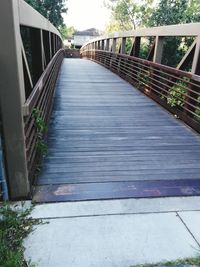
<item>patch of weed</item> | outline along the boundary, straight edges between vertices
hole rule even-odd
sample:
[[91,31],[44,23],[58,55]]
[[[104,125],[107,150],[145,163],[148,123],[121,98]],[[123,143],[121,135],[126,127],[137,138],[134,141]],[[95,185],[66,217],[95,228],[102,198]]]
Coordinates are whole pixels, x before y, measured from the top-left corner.
[[29,208],[24,208],[16,209],[16,205],[14,207],[7,203],[3,203],[0,207],[0,267],[34,267],[35,265],[25,261],[24,254],[23,240],[33,229],[33,225],[37,225],[42,223],[42,221],[37,219],[31,219],[30,215],[33,209],[33,205]]

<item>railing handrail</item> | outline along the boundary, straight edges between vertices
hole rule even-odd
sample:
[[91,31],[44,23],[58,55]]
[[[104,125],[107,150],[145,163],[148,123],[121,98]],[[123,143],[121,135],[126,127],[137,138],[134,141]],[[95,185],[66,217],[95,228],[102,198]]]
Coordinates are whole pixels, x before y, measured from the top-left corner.
[[43,88],[44,83],[44,79],[48,74],[52,67],[52,66],[54,63],[59,54],[63,51],[64,54],[64,49],[60,48],[62,49],[58,50],[49,63],[43,73],[34,87],[32,92],[26,101],[23,106],[23,112],[24,116],[28,116],[32,111],[34,106],[40,95],[40,93]]
[[0,44],[0,54],[1,62],[0,67],[1,71],[0,92],[3,149],[5,158],[5,165],[6,179],[8,183],[9,197],[12,199],[26,198],[30,196],[32,180],[35,174],[36,167],[41,157],[38,147],[39,140],[33,114],[34,108],[46,124],[48,124],[52,106],[55,89],[55,85],[60,66],[64,57],[64,52],[62,48],[62,39],[58,30],[45,18],[23,0],[0,0],[0,35],[3,41]]
[[169,25],[156,27],[148,28],[144,28],[133,30],[121,32],[115,32],[106,34],[96,38],[92,39],[84,44],[81,49],[82,49],[89,44],[99,41],[110,39],[120,38],[139,37],[149,37],[153,36],[154,37],[158,36],[162,37],[173,36],[180,36],[178,37],[185,36],[200,36],[200,23],[187,23],[189,24]]
[[[104,53],[106,53],[118,56],[119,54],[121,58],[125,58],[134,59],[138,61],[138,62],[145,63],[147,65],[154,67],[162,68],[163,70],[167,70],[169,72],[173,73],[177,75],[183,75],[188,78],[193,79],[195,81],[200,82],[200,76],[183,70],[176,69],[172,67],[158,63],[154,62],[144,59],[136,57],[123,54],[116,53],[107,51],[103,51]],[[103,52],[101,51],[103,50],[96,50],[92,49],[89,51],[96,51],[96,52],[100,51]]]
[[82,58],[88,58],[97,62],[119,75],[147,95],[152,98],[171,112],[179,117],[191,127],[200,133],[200,75],[193,74],[193,73],[177,69],[157,63],[134,56],[130,56],[122,53],[115,53],[101,49],[95,49],[95,47],[88,46],[86,50],[82,51]]
[[48,31],[53,33],[57,35],[61,38],[62,38],[60,33],[56,28],[50,21],[45,18],[38,12],[23,0],[18,0],[19,15],[19,19],[20,25],[36,28]]
[[81,47],[81,53],[92,49],[113,52],[117,52],[121,54],[126,54],[126,43],[129,37],[131,38],[132,46],[130,51],[128,52],[130,56],[140,57],[140,50],[142,42],[142,38],[152,37],[152,42],[149,41],[150,47],[149,53],[146,59],[153,62],[158,63],[162,63],[162,58],[164,47],[165,41],[165,37],[193,37],[192,43],[185,54],[176,66],[176,69],[184,69],[187,64],[192,60],[191,73],[200,75],[199,67],[200,35],[200,23],[189,23],[187,24],[171,25],[156,27],[140,29],[132,31],[122,32],[117,32],[109,34],[93,39],[86,43]]

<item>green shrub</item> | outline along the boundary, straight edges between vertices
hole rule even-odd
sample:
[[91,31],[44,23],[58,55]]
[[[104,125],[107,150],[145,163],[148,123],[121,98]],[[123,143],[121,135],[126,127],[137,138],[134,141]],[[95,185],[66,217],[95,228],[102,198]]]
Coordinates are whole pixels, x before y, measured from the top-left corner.
[[44,139],[44,136],[47,131],[47,127],[41,115],[41,111],[38,109],[34,109],[32,113],[32,117],[34,118],[34,123],[36,130],[37,139],[36,146],[37,151],[43,156],[46,156],[48,151],[48,147]]
[[15,207],[11,207],[8,203],[4,203],[0,208],[0,266],[3,267],[29,267],[27,266],[33,267],[34,265],[25,261],[23,253],[24,251],[23,243],[23,239],[33,230],[33,225],[43,223],[39,220],[30,218],[30,214],[33,208],[33,207],[26,209],[22,207],[20,210]]
[[186,93],[186,89],[182,88],[186,86],[185,82],[179,81],[168,91],[167,99],[167,103],[172,107],[180,106],[180,107],[184,106],[185,95],[184,94]]

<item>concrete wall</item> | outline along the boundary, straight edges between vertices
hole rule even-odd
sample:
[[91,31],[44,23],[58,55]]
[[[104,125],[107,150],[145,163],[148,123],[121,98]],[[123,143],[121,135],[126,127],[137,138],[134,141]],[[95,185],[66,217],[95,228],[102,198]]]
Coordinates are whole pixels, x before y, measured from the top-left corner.
[[78,49],[65,49],[65,57],[68,58],[80,58],[80,50]]

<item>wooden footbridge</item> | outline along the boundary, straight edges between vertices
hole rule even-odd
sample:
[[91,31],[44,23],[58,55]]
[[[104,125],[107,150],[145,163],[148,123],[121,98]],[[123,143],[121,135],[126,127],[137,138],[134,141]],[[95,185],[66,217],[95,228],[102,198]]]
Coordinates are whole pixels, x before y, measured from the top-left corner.
[[[0,43],[0,68],[1,133],[4,170],[10,199],[25,199],[30,198],[38,202],[85,200],[139,197],[178,196],[200,195],[200,56],[200,23],[168,26],[113,34],[101,37],[86,44],[81,50],[81,59],[64,59],[65,54],[59,32],[47,21],[22,0],[3,0],[0,4],[0,25],[7,25],[7,27],[0,26],[0,35],[4,41]],[[193,43],[175,69],[161,64],[166,36],[193,37]],[[153,41],[146,60],[140,58],[141,38],[151,37]],[[132,47],[128,53],[126,46],[131,39]],[[46,147],[44,140],[46,140],[48,147],[47,155],[43,157]]]

